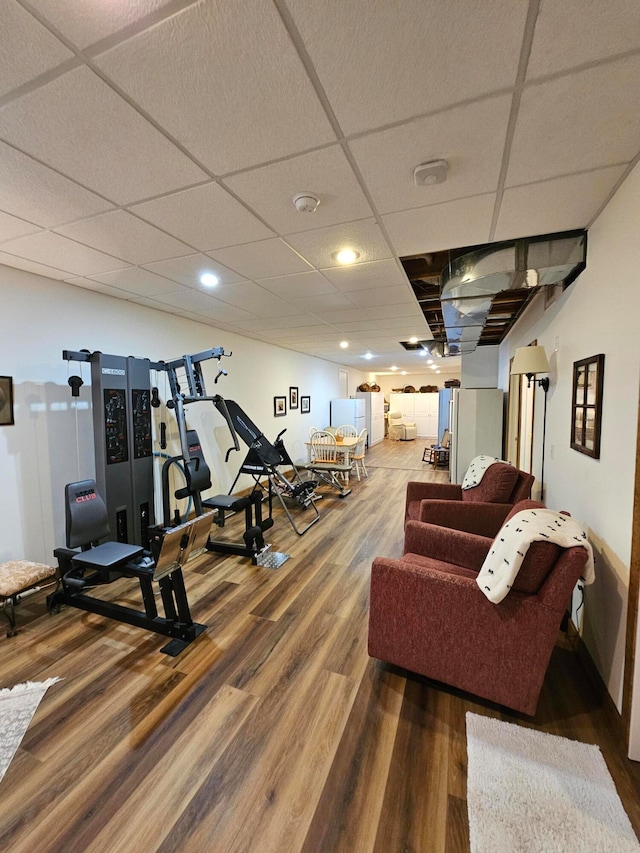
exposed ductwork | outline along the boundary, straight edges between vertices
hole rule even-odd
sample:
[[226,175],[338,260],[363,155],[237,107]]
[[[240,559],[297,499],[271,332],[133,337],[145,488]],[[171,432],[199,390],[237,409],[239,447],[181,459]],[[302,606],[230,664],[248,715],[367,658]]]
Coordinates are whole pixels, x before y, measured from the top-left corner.
[[578,231],[516,240],[488,245],[456,258],[441,273],[441,303],[448,355],[457,355],[474,351],[479,343],[497,295],[505,291],[532,290],[538,287],[559,284],[569,285],[586,266],[586,231]]
[[434,339],[421,341],[414,345],[401,342],[406,349],[424,349],[436,357],[473,352],[478,345],[495,345],[502,341],[538,287],[571,284],[586,265],[586,231],[580,230],[520,239],[401,259]]

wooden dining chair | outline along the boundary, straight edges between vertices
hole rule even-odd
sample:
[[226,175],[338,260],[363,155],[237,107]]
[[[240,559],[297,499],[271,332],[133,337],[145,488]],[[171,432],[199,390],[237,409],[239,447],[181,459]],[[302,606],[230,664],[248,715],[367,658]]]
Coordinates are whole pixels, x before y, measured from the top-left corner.
[[367,429],[363,428],[360,433],[357,444],[349,459],[354,463],[354,465],[359,482],[361,478],[359,474],[363,473],[364,477],[368,477],[365,464],[365,455],[367,436]]

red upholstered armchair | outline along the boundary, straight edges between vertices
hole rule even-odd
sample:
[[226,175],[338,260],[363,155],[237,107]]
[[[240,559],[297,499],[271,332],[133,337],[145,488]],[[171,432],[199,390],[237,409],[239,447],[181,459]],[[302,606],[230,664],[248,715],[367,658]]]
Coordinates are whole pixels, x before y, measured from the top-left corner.
[[[565,549],[549,542],[532,542],[510,593],[497,605],[488,600],[474,581],[494,539],[409,520],[405,528],[405,553],[400,560],[378,557],[373,562],[371,577],[368,654],[529,715],[535,714],[539,695],[564,612],[587,561],[587,550],[578,546]],[[512,512],[544,506],[538,502],[522,501]]]
[[480,483],[472,488],[463,490],[460,485],[441,483],[410,481],[407,485],[405,511],[405,521],[416,520],[491,537],[495,536],[514,504],[529,498],[534,479],[532,475],[503,462],[496,462],[487,469]]

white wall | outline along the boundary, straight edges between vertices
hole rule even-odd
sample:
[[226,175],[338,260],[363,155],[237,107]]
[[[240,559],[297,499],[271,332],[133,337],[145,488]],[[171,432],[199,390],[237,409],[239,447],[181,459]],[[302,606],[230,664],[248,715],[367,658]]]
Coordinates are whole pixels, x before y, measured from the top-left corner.
[[[63,484],[94,475],[93,442],[89,364],[62,361],[62,349],[99,351],[118,355],[148,357],[153,361],[168,360],[219,346],[234,354],[222,364],[229,374],[214,385],[217,361],[203,362],[207,392],[236,400],[271,441],[286,426],[285,444],[293,459],[305,459],[309,426],[329,424],[329,400],[339,393],[339,365],[252,340],[148,308],[0,265],[0,304],[2,308],[2,334],[0,338],[0,374],[14,377],[15,426],[0,426],[0,517],[2,521],[0,561],[20,558],[51,562],[53,548],[64,544]],[[227,492],[246,453],[244,445],[225,465],[224,456],[232,441],[223,419],[209,402],[187,406],[188,423],[198,431],[212,475],[213,494]],[[299,395],[311,395],[311,412],[289,411],[285,417],[273,418],[273,396],[288,395],[290,386],[298,386]],[[80,372],[85,382],[77,401],[72,398],[67,379]],[[163,408],[154,411],[154,418],[165,418],[176,441],[175,417]],[[170,396],[164,373],[156,378],[162,400]],[[365,374],[349,369],[349,381],[355,386],[365,380]],[[238,490],[252,482],[247,477],[237,485]]]
[[[640,370],[639,326],[640,254],[638,227],[640,220],[640,166],[636,167],[589,231],[586,269],[559,299],[545,311],[542,293],[521,319],[500,349],[501,387],[508,388],[508,363],[516,348],[527,344],[535,337],[546,349],[551,365],[548,405],[545,471],[546,504],[552,508],[566,509],[586,526],[596,553],[596,583],[586,589],[586,601],[581,613],[584,641],[617,706],[621,709],[631,538]],[[603,411],[600,460],[593,459],[569,448],[573,362],[600,353],[605,353]],[[542,423],[543,391],[537,390],[533,470],[539,478]],[[634,720],[636,756],[640,760],[640,710],[636,699]]]

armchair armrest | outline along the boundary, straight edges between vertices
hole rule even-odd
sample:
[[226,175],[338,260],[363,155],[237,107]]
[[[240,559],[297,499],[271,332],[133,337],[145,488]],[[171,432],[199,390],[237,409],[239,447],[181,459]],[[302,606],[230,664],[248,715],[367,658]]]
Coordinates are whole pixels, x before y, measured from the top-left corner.
[[511,504],[506,504],[428,499],[420,501],[419,521],[491,538],[496,536],[509,512],[512,508]]
[[462,501],[462,491],[460,485],[445,483],[411,481],[407,483],[405,509],[405,519],[409,517],[408,509],[410,503],[416,502],[427,499],[432,500],[437,500]]
[[493,542],[493,539],[465,532],[416,521],[408,521],[405,527],[405,537],[403,553],[415,553],[445,562],[455,564],[478,572]]

